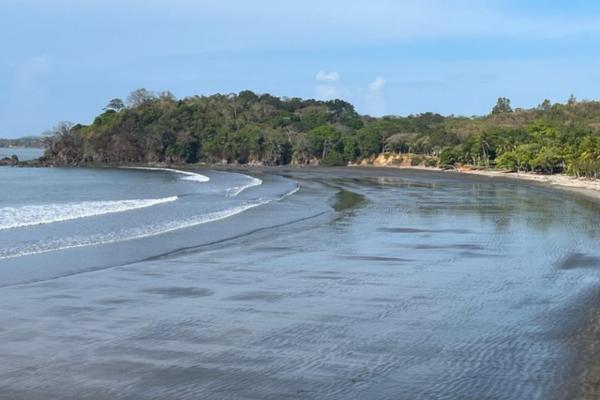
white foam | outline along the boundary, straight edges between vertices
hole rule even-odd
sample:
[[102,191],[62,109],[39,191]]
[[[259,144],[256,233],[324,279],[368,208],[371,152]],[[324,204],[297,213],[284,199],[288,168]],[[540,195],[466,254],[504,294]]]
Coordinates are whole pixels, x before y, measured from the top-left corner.
[[249,182],[246,184],[241,186],[237,186],[230,189],[229,190],[229,195],[233,197],[237,196],[238,195],[243,191],[249,188],[256,186],[262,185],[263,181],[260,179],[252,177],[247,175],[242,175],[247,178],[248,178]]
[[30,205],[18,207],[6,207],[0,208],[0,230],[2,230],[67,221],[77,219],[108,214],[124,212],[176,201],[179,198],[176,196],[154,199],[139,199],[107,201],[91,201],[75,203],[63,203],[40,205]]
[[161,224],[148,225],[127,229],[121,231],[108,234],[98,234],[85,237],[68,237],[57,240],[45,242],[39,242],[24,248],[0,249],[0,260],[5,259],[51,252],[56,251],[96,245],[102,245],[154,236],[219,220],[225,219],[243,212],[250,209],[269,203],[269,199],[246,204],[225,210],[213,212],[184,220],[169,221]]
[[289,192],[282,195],[278,200],[280,201],[287,197],[291,196],[296,193],[300,190],[300,186],[297,186]]
[[210,181],[210,178],[204,175],[192,172],[173,169],[169,168],[149,167],[123,167],[121,168],[130,169],[146,170],[155,171],[166,171],[179,174],[186,175],[186,177],[180,179],[184,180],[193,181],[203,183]]

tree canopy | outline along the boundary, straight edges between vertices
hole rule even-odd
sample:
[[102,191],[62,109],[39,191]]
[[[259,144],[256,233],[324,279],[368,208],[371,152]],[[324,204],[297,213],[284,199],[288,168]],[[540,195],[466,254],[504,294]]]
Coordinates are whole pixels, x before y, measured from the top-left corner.
[[[168,91],[157,93],[138,88],[129,96],[126,103],[119,99],[112,99],[90,125],[60,124],[46,140],[45,162],[61,165],[140,163],[258,163],[267,165],[304,164],[344,165],[373,157],[381,153],[400,153],[424,156],[437,159],[440,166],[462,164],[519,171],[535,171],[545,173],[562,172],[580,176],[598,176],[600,169],[600,102],[574,100],[574,95],[565,105],[545,100],[534,109],[513,111],[509,98],[500,97],[490,115],[479,117],[443,116],[432,112],[402,117],[390,116],[376,118],[359,115],[351,104],[342,100],[321,101],[312,99],[280,98],[267,94],[257,94],[248,90],[235,94],[190,97],[178,99]],[[418,161],[426,158],[414,157]]]

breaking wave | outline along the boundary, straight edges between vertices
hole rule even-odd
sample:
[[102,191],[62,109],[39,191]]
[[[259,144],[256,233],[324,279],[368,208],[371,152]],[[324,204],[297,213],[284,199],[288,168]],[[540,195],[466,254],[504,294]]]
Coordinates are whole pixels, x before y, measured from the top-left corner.
[[155,171],[166,171],[183,175],[186,177],[181,178],[182,180],[193,181],[203,183],[210,181],[210,178],[204,175],[197,173],[167,168],[153,167],[123,167],[121,168],[130,169],[146,170]]
[[6,207],[0,208],[0,230],[2,230],[67,221],[77,219],[108,214],[124,212],[176,201],[178,199],[177,195],[168,197],[155,199],[139,199],[107,201],[90,201],[75,203],[63,203],[40,205],[31,205],[16,207]]
[[236,186],[230,189],[229,190],[229,196],[235,197],[245,190],[252,187],[262,185],[263,181],[260,179],[244,175],[247,179],[248,177],[249,181],[246,185]]
[[241,213],[247,210],[269,203],[271,200],[263,200],[257,202],[249,203],[221,211],[217,211],[182,220],[175,220],[157,224],[145,225],[110,233],[96,234],[83,237],[67,237],[50,241],[40,242],[19,248],[0,249],[0,259],[4,259],[44,253],[55,251],[95,245],[101,245],[148,237],[166,233],[224,219]]

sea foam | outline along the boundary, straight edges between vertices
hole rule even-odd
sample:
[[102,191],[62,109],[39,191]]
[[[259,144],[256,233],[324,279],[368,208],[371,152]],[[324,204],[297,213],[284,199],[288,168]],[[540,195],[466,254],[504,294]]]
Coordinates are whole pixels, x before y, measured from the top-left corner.
[[132,228],[125,229],[115,232],[103,234],[96,234],[83,237],[66,237],[54,240],[34,243],[25,247],[0,249],[0,260],[5,259],[69,249],[88,246],[108,244],[149,237],[166,233],[228,218],[241,213],[245,211],[272,202],[269,200],[262,200],[219,211],[212,212],[183,220],[174,220],[156,224],[144,225]]
[[2,230],[67,221],[76,219],[130,211],[176,201],[179,198],[176,196],[154,199],[140,199],[105,201],[90,201],[74,203],[62,203],[39,205],[29,205],[17,207],[6,207],[0,208],[0,230]]
[[186,176],[180,179],[184,180],[197,182],[204,183],[210,181],[210,178],[204,175],[197,173],[167,168],[153,167],[123,167],[121,168],[128,169],[148,170],[153,171],[165,171],[180,174]]
[[229,190],[229,196],[235,197],[245,190],[252,187],[262,185],[263,181],[260,179],[245,175],[242,175],[249,180],[249,182],[245,184],[240,186],[236,186],[230,189]]

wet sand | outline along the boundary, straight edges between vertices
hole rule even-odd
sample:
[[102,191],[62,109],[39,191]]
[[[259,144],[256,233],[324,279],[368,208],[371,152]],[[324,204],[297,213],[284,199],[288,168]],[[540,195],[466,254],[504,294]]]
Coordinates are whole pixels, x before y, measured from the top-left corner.
[[477,175],[492,178],[501,178],[514,179],[541,184],[559,189],[571,191],[595,199],[600,200],[600,180],[587,178],[577,178],[562,174],[545,175],[525,172],[511,172],[488,170],[461,170],[457,171],[451,171],[456,173]]
[[600,399],[600,289],[596,289],[591,293],[587,295],[581,303],[581,310],[573,311],[581,315],[580,323],[572,332],[572,341],[575,349],[571,362],[570,360],[571,376],[564,383],[560,389],[558,398],[588,400]]
[[[598,206],[568,193],[477,176],[385,169],[277,169],[248,170],[253,175],[279,174],[298,182],[301,191],[272,206],[253,209],[212,227],[246,228],[248,233],[202,247],[192,247],[151,260],[0,289],[0,399],[364,399],[507,399],[592,398],[598,389],[594,371],[586,360],[594,360],[585,343],[595,344],[598,330],[588,329],[599,279],[597,239],[600,234]],[[289,213],[311,216],[284,222]],[[314,213],[321,203],[329,204],[329,211]],[[263,222],[271,219],[283,222],[266,227]],[[262,229],[248,229],[259,220]]]
[[352,168],[389,168],[407,170],[434,171],[455,174],[460,174],[480,176],[486,177],[492,179],[498,178],[519,180],[525,182],[540,184],[551,187],[563,190],[567,190],[596,200],[600,200],[600,180],[598,179],[572,177],[564,174],[554,174],[548,175],[529,172],[514,172],[486,169],[482,170],[465,168],[448,170],[433,167],[411,166],[396,166],[392,165],[380,166],[375,166],[362,165],[358,166],[352,166]]
[[[578,308],[570,311],[582,317],[568,335],[576,350],[570,362],[570,375],[565,381],[554,397],[558,399],[575,399],[592,400],[600,398],[600,290],[596,290],[578,303]],[[445,170],[429,167],[412,167],[382,166],[377,168],[388,168],[411,169],[423,171],[435,171],[443,173],[460,174],[483,177],[493,179],[504,179],[536,184],[555,189],[571,192],[583,197],[596,201],[600,201],[600,179],[579,178],[561,174],[546,175],[524,172],[512,172],[492,170],[477,170],[473,169]],[[566,268],[586,266],[592,268],[600,268],[600,258],[587,258],[581,255],[575,254],[563,261],[559,267]]]

